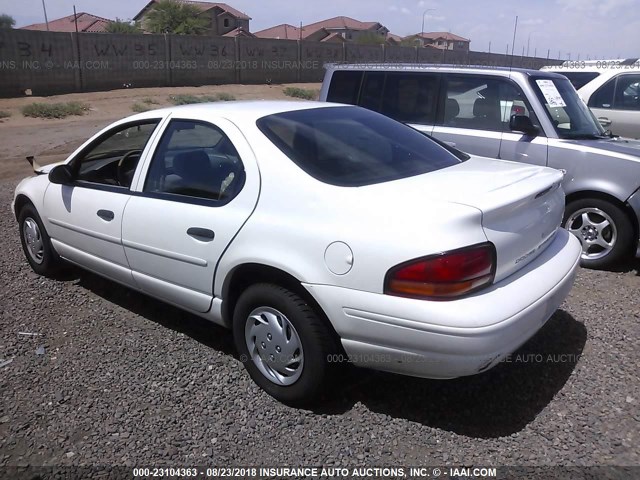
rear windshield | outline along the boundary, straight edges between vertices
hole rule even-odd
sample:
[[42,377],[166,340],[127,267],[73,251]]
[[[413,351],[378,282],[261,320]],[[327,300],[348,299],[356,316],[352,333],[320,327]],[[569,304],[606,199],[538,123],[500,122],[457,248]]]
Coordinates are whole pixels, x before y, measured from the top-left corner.
[[571,72],[558,70],[556,73],[559,73],[567,77],[576,90],[578,90],[601,74],[598,72]]
[[257,126],[279,149],[308,174],[325,183],[340,186],[363,186],[427,173],[461,163],[465,158],[458,158],[440,145],[410,127],[377,113],[362,108],[346,106],[300,110],[271,115],[257,120]]

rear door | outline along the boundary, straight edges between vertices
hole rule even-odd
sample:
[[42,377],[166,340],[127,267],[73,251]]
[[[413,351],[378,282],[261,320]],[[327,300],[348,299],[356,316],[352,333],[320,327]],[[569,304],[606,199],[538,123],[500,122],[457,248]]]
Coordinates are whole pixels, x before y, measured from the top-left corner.
[[501,120],[501,111],[499,99],[499,84],[495,78],[475,75],[448,74],[443,76],[441,101],[437,123],[431,132],[434,137],[455,147],[465,152],[492,158],[497,158],[500,151],[500,144],[503,127]]
[[126,206],[122,227],[122,242],[134,278],[139,287],[150,294],[182,307],[198,312],[209,311],[213,296],[213,280],[218,261],[229,244],[253,211],[259,195],[259,175],[253,153],[241,132],[229,121],[222,119],[211,121],[173,118],[168,123],[147,166],[136,187],[136,192]]

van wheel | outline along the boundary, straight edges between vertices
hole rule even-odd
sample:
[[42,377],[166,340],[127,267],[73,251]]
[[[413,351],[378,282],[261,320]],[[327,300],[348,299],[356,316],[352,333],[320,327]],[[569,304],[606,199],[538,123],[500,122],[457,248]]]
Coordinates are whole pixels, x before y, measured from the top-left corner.
[[631,221],[622,209],[608,201],[600,199],[580,199],[569,203],[565,208],[564,227],[578,238],[582,245],[581,265],[588,268],[599,269],[611,267],[628,255],[634,240],[634,230]]
[[62,262],[60,258],[53,248],[49,237],[34,206],[29,204],[23,207],[19,214],[18,220],[20,231],[20,239],[25,256],[31,267],[37,274],[45,276],[51,276],[58,272]]
[[240,295],[235,308],[233,318],[233,328],[234,340],[242,362],[255,383],[270,395],[285,404],[294,405],[308,404],[316,398],[329,377],[330,358],[334,344],[331,332],[308,304],[297,294],[277,285],[264,283],[251,286]]

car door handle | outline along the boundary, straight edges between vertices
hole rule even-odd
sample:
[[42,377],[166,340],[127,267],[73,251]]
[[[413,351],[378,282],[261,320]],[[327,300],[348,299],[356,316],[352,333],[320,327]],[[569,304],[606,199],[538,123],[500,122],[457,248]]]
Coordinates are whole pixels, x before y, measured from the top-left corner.
[[192,237],[198,240],[207,242],[213,240],[215,235],[213,231],[209,229],[197,227],[192,227],[187,230],[187,234]]
[[609,119],[605,117],[598,117],[598,120],[600,124],[604,127],[607,127],[611,125],[612,123],[613,122]]
[[97,211],[97,215],[102,219],[106,221],[111,221],[113,220],[115,216],[113,211],[106,210],[102,209],[101,209]]

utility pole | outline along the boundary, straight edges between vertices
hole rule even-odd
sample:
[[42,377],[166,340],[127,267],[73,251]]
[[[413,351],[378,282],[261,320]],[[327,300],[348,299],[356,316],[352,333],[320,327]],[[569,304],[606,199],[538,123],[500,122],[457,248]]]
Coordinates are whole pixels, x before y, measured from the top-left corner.
[[421,38],[422,42],[421,46],[424,47],[424,31],[425,17],[427,13],[431,11],[435,11],[435,9],[426,9],[423,13],[422,19],[421,34]]
[[47,31],[49,31],[49,25],[46,8],[45,1],[46,0],[42,0],[42,3],[44,12],[45,20]]
[[73,6],[74,16],[74,20],[76,33],[79,33],[78,27],[77,14],[75,5]]

